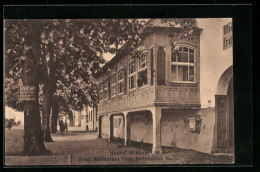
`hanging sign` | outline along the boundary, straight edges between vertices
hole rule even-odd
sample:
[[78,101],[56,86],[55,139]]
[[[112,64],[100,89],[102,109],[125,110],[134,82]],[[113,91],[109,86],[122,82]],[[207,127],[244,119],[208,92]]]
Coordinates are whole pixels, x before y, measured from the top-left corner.
[[20,88],[19,93],[20,91],[20,95],[19,100],[22,101],[36,101],[36,90],[35,86],[23,85],[21,85]]
[[233,29],[232,22],[229,23],[223,26],[223,50],[227,49],[228,48],[232,47],[233,43],[233,33],[232,35]]

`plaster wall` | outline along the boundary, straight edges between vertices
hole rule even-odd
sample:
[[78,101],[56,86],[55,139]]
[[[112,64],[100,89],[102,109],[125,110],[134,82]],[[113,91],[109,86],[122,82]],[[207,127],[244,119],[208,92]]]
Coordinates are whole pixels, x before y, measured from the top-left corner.
[[223,50],[223,26],[227,24],[232,21],[232,18],[197,18],[198,26],[203,29],[200,36],[200,90],[201,107],[209,107],[208,100],[211,100],[211,106],[215,107],[215,96],[217,89],[218,82],[223,72],[229,67],[233,64],[233,48],[231,47]]
[[102,116],[102,132],[101,130],[102,134],[103,135],[107,135],[108,137],[109,133],[109,130],[110,132],[109,127],[109,120],[108,116],[104,116],[103,118]]
[[[215,108],[205,108],[198,111],[190,110],[177,110],[170,112],[163,112],[161,120],[161,142],[162,146],[182,148],[185,149],[190,149],[206,153],[211,153],[212,148],[213,138],[215,119]],[[151,115],[147,116],[148,115],[140,114],[136,115],[132,114],[128,123],[130,132],[129,139],[134,141],[152,144],[152,138],[153,130],[152,119]],[[188,125],[189,125],[188,118],[196,117],[196,115],[200,115],[202,120],[201,126],[201,130],[200,134],[194,133],[189,132]],[[124,139],[124,125],[122,122],[117,131],[117,133],[114,133],[114,136]]]

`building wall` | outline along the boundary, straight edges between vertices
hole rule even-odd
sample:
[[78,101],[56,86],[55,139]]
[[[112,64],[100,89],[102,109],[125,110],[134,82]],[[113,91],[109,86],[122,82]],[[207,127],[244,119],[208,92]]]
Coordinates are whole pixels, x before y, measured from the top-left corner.
[[98,127],[97,114],[96,107],[92,108],[94,107],[89,106],[85,106],[81,112],[81,126],[85,131],[86,129],[86,125],[88,125],[88,130],[94,130]]
[[[214,117],[215,109],[213,108],[206,108],[199,110],[177,110],[170,113],[168,112],[163,112],[161,120],[161,145],[164,146],[174,147],[186,149],[190,149],[198,151],[207,153],[211,153],[212,146],[213,142],[213,136],[215,120],[215,115]],[[152,143],[153,138],[152,133],[153,129],[152,120],[152,116],[143,114],[135,114],[128,116],[129,120],[128,123],[130,132],[129,139],[134,141],[153,144]],[[198,115],[200,115],[202,120],[201,125],[201,130],[199,134],[195,133],[189,132],[189,123],[188,118],[194,118]],[[124,139],[124,123],[121,123],[119,127],[116,130],[117,132],[114,131],[114,136]],[[106,130],[105,128],[102,129]]]
[[102,127],[101,125],[102,128],[102,132],[101,130],[102,134],[103,135],[107,135],[108,137],[109,133],[109,130],[110,132],[109,127],[109,120],[108,116],[104,116],[103,118],[102,116]]
[[73,112],[74,122],[74,126],[78,127],[81,126],[81,111],[75,111]]
[[[207,153],[211,153],[213,140],[215,121],[215,96],[219,79],[225,70],[233,64],[233,47],[223,50],[223,26],[232,21],[232,18],[219,18],[217,19],[198,19],[199,28],[203,29],[200,36],[200,40],[194,40],[197,44],[200,51],[199,56],[199,64],[198,68],[200,71],[196,79],[199,81],[200,99],[202,109],[197,111],[186,111],[188,110],[177,111],[170,113],[164,112],[161,121],[161,142],[162,146],[166,146],[197,150],[198,151]],[[153,128],[151,115],[148,120],[145,114],[131,115],[128,123],[130,130],[130,140],[152,144],[152,134]],[[200,134],[192,133],[188,131],[188,118],[197,116],[195,115],[200,115],[202,120]],[[163,44],[169,42],[169,38],[162,35],[158,37],[154,35],[147,39],[149,47],[152,46],[151,41],[159,42]],[[117,137],[124,138],[124,123],[121,123],[116,133],[114,128],[114,136]],[[109,132],[108,128],[102,128],[102,133]],[[166,83],[169,76],[166,72]],[[207,103],[210,99],[211,104]],[[166,56],[169,51],[166,50]],[[104,121],[103,119],[103,125],[105,126]],[[167,64],[166,66],[166,70],[167,72]],[[209,106],[214,108],[208,108]]]
[[201,107],[208,107],[208,100],[211,100],[211,106],[214,107],[215,105],[215,96],[218,82],[221,76],[225,70],[233,64],[233,48],[231,47],[227,49],[223,50],[223,26],[227,24],[233,20],[230,18],[213,18],[209,19],[197,19],[199,27],[203,29],[201,33],[200,40],[200,88]]

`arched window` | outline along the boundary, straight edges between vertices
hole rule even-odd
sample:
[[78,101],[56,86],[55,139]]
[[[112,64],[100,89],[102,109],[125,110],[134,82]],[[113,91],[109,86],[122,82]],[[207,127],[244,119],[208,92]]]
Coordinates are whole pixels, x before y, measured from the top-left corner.
[[118,71],[118,94],[119,94],[123,93],[124,89],[123,91],[124,84],[123,80],[124,76],[124,68],[120,68]]
[[135,59],[134,59],[130,61],[129,64],[129,90],[136,88],[135,87]]
[[192,48],[184,46],[180,46],[179,51],[172,50],[174,49],[172,47],[171,52],[171,81],[174,82],[195,82],[195,50]]

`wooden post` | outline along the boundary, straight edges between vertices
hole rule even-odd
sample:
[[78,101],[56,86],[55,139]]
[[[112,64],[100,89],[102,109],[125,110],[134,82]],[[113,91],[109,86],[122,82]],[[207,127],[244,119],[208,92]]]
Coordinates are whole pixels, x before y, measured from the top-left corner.
[[111,113],[109,116],[109,136],[108,141],[110,142],[112,140],[113,136],[113,117]]
[[99,116],[98,119],[98,138],[102,138],[102,116]]
[[157,107],[154,107],[153,111],[152,109],[153,125],[153,143],[152,154],[160,154],[162,153],[161,146],[161,108]]
[[129,113],[124,113],[124,121],[125,129],[125,133],[124,138],[125,136],[124,142],[124,146],[127,146],[127,142],[129,138],[127,137],[129,137],[128,134],[128,128],[127,115]]

